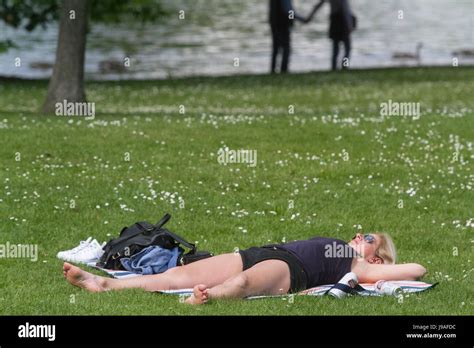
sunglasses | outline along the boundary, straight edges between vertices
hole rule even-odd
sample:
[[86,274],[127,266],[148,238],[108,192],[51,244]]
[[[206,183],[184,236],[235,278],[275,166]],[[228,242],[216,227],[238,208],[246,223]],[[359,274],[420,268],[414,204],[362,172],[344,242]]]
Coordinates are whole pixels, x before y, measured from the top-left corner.
[[[376,240],[374,236],[370,234],[366,234],[364,235],[363,236],[364,240],[368,243],[370,244],[375,243]],[[358,238],[357,237],[357,235],[355,235],[352,239]]]

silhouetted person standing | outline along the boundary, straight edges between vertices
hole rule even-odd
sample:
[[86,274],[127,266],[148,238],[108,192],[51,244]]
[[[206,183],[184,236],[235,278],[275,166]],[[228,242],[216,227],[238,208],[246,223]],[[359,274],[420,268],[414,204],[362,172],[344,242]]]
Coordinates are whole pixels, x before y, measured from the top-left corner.
[[333,43],[332,64],[332,70],[337,70],[340,43],[342,42],[344,46],[344,54],[342,62],[342,68],[345,69],[349,68],[351,48],[351,33],[355,28],[355,18],[352,13],[348,0],[329,0],[330,6],[331,7],[330,22],[329,36]]
[[273,45],[272,51],[271,70],[272,74],[276,72],[277,59],[280,52],[282,53],[280,73],[284,73],[288,72],[289,62],[291,51],[291,29],[295,19],[305,22],[305,19],[295,13],[291,0],[270,0],[270,9],[269,19],[271,28]]
[[350,63],[351,43],[351,33],[355,30],[356,24],[356,19],[351,10],[348,0],[321,0],[314,8],[307,20],[309,23],[325,2],[330,3],[330,19],[329,36],[332,41],[332,58],[331,60],[332,70],[337,70],[340,45],[342,41],[345,50],[342,62],[342,68],[345,69],[349,68]]

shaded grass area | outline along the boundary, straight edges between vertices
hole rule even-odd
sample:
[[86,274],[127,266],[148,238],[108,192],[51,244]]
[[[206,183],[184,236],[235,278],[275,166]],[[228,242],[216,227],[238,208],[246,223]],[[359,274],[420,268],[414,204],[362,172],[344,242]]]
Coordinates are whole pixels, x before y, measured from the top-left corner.
[[[468,295],[472,289],[473,175],[473,92],[474,68],[435,68],[431,69],[396,69],[272,76],[244,76],[213,78],[194,78],[159,81],[91,82],[87,86],[88,101],[95,102],[96,118],[89,122],[80,117],[56,117],[37,114],[46,93],[46,81],[0,80],[0,217],[0,243],[38,244],[38,262],[21,259],[0,259],[0,313],[5,314],[207,314],[302,315],[472,314],[472,300]],[[425,281],[440,283],[434,291],[405,297],[402,304],[394,298],[349,298],[338,301],[328,298],[271,299],[252,301],[221,300],[195,309],[179,303],[179,298],[134,290],[94,295],[69,286],[61,276],[61,262],[55,258],[57,252],[74,246],[91,235],[103,241],[117,235],[122,227],[138,220],[156,220],[167,211],[173,215],[169,228],[215,253],[231,252],[234,248],[301,239],[319,235],[349,240],[358,230],[390,232],[399,250],[399,262],[419,262],[429,269]],[[219,165],[216,151],[223,147],[257,150],[257,167],[240,164]],[[388,101],[421,103],[422,117],[380,116],[380,104]]]

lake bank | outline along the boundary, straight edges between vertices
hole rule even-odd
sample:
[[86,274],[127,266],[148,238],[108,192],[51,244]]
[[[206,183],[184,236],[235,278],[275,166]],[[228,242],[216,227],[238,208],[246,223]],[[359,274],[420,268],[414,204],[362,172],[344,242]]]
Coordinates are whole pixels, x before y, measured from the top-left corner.
[[[468,69],[474,69],[474,64],[470,65],[461,65],[457,67],[450,65],[417,66],[397,66],[385,67],[363,68],[356,68],[343,71],[339,71],[335,72],[326,70],[318,70],[303,72],[291,72],[286,75],[279,75],[281,74],[272,75],[268,73],[244,74],[214,75],[216,76],[200,75],[175,77],[171,78],[141,79],[119,79],[107,80],[86,78],[86,82],[142,82],[165,81],[179,81],[197,79],[207,79],[211,80],[218,79],[244,78],[259,77],[263,77],[267,76],[272,77],[276,77],[314,75],[324,75],[329,74],[342,75],[349,72],[364,73],[381,73],[385,72],[390,73],[394,73],[402,71],[429,70],[433,70]],[[17,81],[34,81],[45,82],[49,81],[49,78],[31,78],[0,75],[0,81],[12,82]]]

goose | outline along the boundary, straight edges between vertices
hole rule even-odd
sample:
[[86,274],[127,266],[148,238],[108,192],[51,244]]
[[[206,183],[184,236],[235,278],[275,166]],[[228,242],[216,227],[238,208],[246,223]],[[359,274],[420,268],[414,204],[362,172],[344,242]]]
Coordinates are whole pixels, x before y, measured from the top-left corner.
[[123,73],[127,70],[124,64],[124,62],[116,59],[108,59],[99,62],[99,69],[102,74],[115,73]]
[[52,69],[54,65],[54,64],[49,62],[43,61],[39,61],[35,62],[31,62],[30,64],[30,68],[35,69],[41,70],[45,70]]
[[395,52],[392,56],[393,59],[404,60],[415,60],[420,61],[421,59],[421,49],[423,48],[423,44],[422,43],[418,43],[416,47],[416,53],[402,52]]

